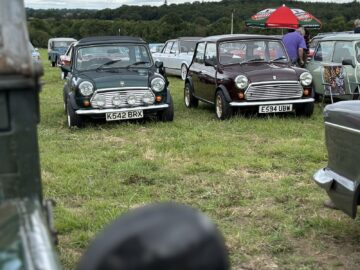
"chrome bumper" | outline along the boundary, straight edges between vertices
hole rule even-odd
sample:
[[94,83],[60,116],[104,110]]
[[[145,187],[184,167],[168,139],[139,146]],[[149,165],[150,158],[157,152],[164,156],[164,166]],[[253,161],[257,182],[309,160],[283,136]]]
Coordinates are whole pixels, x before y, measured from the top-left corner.
[[230,106],[239,107],[259,106],[264,105],[272,105],[291,104],[295,104],[310,103],[315,101],[314,98],[306,98],[306,99],[280,100],[270,101],[266,101],[244,102],[229,102]]
[[169,107],[169,105],[167,104],[163,104],[159,105],[143,106],[128,108],[122,108],[102,109],[90,109],[88,110],[80,109],[76,111],[76,114],[81,115],[82,115],[103,114],[108,113],[125,112],[137,110],[144,110],[142,111],[150,110],[165,109]]

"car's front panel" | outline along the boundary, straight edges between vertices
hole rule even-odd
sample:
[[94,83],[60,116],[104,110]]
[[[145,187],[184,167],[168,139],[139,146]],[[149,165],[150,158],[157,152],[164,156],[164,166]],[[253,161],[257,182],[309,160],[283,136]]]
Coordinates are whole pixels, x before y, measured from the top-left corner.
[[74,74],[70,81],[71,87],[74,93],[75,101],[78,107],[75,113],[79,115],[87,115],[95,117],[106,117],[107,120],[115,120],[111,118],[112,113],[129,112],[142,112],[138,114],[131,114],[129,118],[136,118],[143,117],[143,112],[150,113],[169,107],[166,103],[167,95],[167,90],[165,80],[160,74],[156,73],[148,48],[143,44],[111,44],[109,45],[98,45],[82,47],[78,48],[75,54],[74,69]]
[[[218,51],[219,55],[218,59],[220,68],[228,77],[228,79],[222,79],[232,99],[230,106],[246,107],[266,105],[284,104],[287,100],[289,104],[287,110],[293,110],[297,105],[292,106],[291,104],[297,104],[313,102],[312,94],[311,81],[301,79],[306,75],[312,77],[304,70],[290,67],[289,60],[284,47],[280,40],[255,40],[238,40],[220,43]],[[218,81],[220,85],[223,82]]]

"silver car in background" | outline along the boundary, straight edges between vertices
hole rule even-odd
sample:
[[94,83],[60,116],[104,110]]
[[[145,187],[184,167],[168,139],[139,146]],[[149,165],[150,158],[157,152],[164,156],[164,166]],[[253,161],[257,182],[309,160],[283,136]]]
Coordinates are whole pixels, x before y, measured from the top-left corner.
[[172,75],[180,76],[182,80],[185,80],[188,68],[192,60],[195,47],[197,42],[202,37],[180,37],[180,38],[169,40],[166,42],[161,52],[152,54],[155,61],[162,61],[166,69],[166,73]]

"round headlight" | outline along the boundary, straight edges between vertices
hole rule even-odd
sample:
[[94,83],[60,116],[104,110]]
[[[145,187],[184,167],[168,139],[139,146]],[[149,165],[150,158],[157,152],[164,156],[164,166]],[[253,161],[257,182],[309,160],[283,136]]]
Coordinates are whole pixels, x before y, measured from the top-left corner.
[[309,72],[305,72],[301,74],[300,77],[300,81],[303,86],[309,86],[312,82],[312,76]]
[[241,89],[245,89],[248,85],[248,81],[247,77],[243,75],[240,75],[235,78],[235,84],[237,88]]
[[127,103],[130,105],[135,105],[136,101],[136,97],[134,95],[130,95],[127,99]]
[[155,100],[155,98],[153,94],[151,93],[146,93],[142,96],[144,97],[142,98],[144,103],[147,104],[153,104]]
[[84,96],[88,96],[92,94],[93,94],[94,90],[94,87],[92,83],[88,81],[84,81],[80,83],[79,87],[80,93]]
[[106,99],[104,95],[96,95],[92,101],[93,106],[100,107],[100,108],[104,107],[106,103]]
[[112,100],[113,105],[117,107],[119,107],[120,106],[122,102],[121,101],[121,97],[119,96],[115,96]]
[[161,78],[154,78],[151,82],[151,89],[156,92],[160,92],[164,90],[165,86],[165,81]]

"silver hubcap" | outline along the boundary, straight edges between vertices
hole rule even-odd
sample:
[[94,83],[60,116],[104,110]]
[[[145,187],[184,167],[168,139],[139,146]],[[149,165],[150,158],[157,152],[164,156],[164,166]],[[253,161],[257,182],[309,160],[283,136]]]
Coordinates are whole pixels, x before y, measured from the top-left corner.
[[218,118],[221,118],[223,109],[223,106],[221,98],[219,95],[217,95],[216,100],[216,113]]
[[187,70],[185,65],[183,65],[181,69],[181,76],[182,80],[185,80],[186,78],[186,74]]

